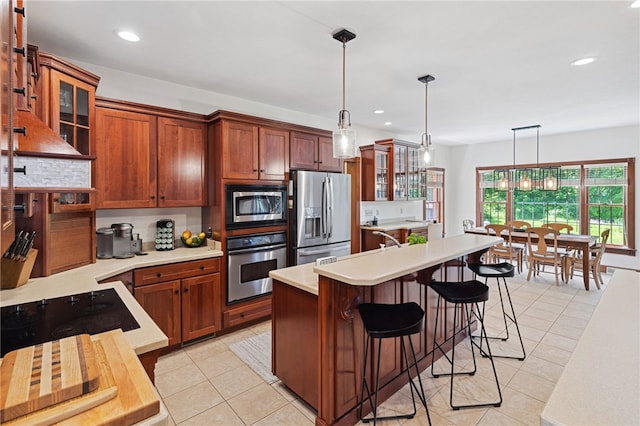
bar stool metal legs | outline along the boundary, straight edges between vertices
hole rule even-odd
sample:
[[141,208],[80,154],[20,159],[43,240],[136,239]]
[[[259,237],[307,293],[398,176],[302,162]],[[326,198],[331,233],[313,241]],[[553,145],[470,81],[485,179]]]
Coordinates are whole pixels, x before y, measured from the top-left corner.
[[[485,278],[485,286],[490,278],[495,276],[499,293],[503,319],[506,333],[506,337],[492,336],[487,337],[490,339],[498,339],[506,342],[510,337],[508,319],[515,327],[519,341],[522,355],[500,355],[493,353],[493,357],[517,359],[521,361],[526,358],[526,353],[521,335],[512,301],[506,279],[506,277],[514,277],[514,267],[509,263],[505,262],[496,264],[468,264],[469,269],[477,275]],[[504,286],[505,293],[509,304],[510,312],[506,310],[501,286]],[[484,357],[486,355],[481,348],[481,353]],[[500,280],[502,277],[502,284]],[[478,336],[474,336],[476,339]]]
[[[367,333],[365,348],[363,368],[363,377],[358,416],[365,423],[371,422],[375,425],[377,420],[402,419],[412,419],[417,412],[415,397],[416,393],[426,411],[427,419],[431,426],[431,421],[413,344],[410,335],[421,331],[424,315],[424,311],[416,304],[411,302],[398,305],[391,305],[367,303],[359,305],[360,313]],[[413,408],[413,413],[381,417],[377,416],[381,352],[382,338],[400,337],[401,349],[406,368],[406,372],[410,386]],[[373,396],[366,379],[367,375],[367,364],[369,348],[372,339],[378,339],[377,346],[377,362],[375,374],[375,386]],[[372,413],[372,417],[363,419],[362,414],[365,397],[365,391]],[[419,385],[419,389],[410,375],[412,365],[415,369]],[[408,341],[412,356],[412,363],[410,363],[405,342],[405,336]]]
[[[485,328],[483,315],[484,303],[488,298],[488,286],[476,280],[463,282],[433,282],[429,285],[439,295],[437,303],[433,345],[433,352],[431,366],[431,372],[434,377],[450,376],[450,406],[455,410],[466,408],[471,408],[492,406],[497,407],[501,406],[502,398],[500,387]],[[474,346],[478,348],[480,353],[486,353],[491,365],[498,395],[498,401],[474,404],[454,404],[453,398],[454,388],[454,377],[460,375],[475,375],[477,368]],[[452,346],[450,358],[437,341],[439,316],[441,311],[441,303],[442,299],[454,304],[454,328],[452,338]],[[457,334],[461,333],[466,328],[468,334],[473,362],[473,369],[465,371],[455,371],[456,339]],[[450,372],[434,372],[434,365],[436,350],[440,351],[451,367]],[[473,316],[477,319],[480,330],[480,338],[485,340],[486,346],[486,351],[476,342],[471,337],[471,327]],[[465,327],[457,328],[459,319],[458,314],[461,304],[464,311],[466,322]],[[483,304],[482,309],[480,309],[479,303]]]

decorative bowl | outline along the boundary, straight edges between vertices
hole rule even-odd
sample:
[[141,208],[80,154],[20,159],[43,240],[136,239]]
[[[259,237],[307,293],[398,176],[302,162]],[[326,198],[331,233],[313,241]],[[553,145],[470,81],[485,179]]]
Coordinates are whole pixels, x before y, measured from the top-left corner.
[[186,239],[182,237],[181,238],[182,244],[186,247],[193,248],[202,246],[206,242],[206,238],[201,239],[196,235]]

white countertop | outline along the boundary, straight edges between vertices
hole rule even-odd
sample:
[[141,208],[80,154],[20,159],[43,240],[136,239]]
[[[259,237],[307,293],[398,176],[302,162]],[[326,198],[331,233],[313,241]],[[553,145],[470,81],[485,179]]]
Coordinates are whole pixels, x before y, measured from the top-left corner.
[[640,425],[640,339],[637,326],[640,322],[640,273],[620,269],[615,271],[589,321],[541,414],[541,425]]
[[206,246],[197,248],[180,248],[168,251],[150,251],[144,256],[137,256],[127,259],[111,259],[99,260],[95,263],[59,273],[46,277],[31,279],[25,284],[14,289],[0,290],[0,306],[7,306],[39,300],[43,298],[51,298],[113,287],[141,327],[123,334],[137,355],[167,346],[168,339],[137,302],[121,281],[104,284],[100,284],[96,282],[137,268],[223,256],[222,251],[210,249]]
[[372,286],[428,267],[437,265],[454,258],[493,246],[503,240],[499,237],[463,234],[448,238],[430,241],[425,244],[409,245],[405,244],[400,248],[394,246],[369,251],[339,258],[335,263],[319,266],[312,263],[271,271],[269,275],[273,278],[290,285],[317,295],[318,291],[318,274],[326,276],[352,285],[363,286]]

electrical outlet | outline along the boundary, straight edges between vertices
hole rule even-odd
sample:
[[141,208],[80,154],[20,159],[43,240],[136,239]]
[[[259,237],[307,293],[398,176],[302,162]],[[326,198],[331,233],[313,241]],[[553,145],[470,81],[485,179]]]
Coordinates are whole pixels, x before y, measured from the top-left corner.
[[325,257],[317,259],[316,260],[315,262],[317,267],[318,266],[334,263],[337,262],[337,257],[335,256],[327,256],[329,257]]

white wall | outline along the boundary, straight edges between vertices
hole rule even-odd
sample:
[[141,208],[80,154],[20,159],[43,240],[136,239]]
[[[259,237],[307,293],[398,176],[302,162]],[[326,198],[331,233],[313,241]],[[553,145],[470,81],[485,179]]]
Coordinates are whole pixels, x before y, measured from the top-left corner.
[[[455,161],[455,167],[448,167],[446,173],[446,231],[448,236],[462,233],[462,219],[475,219],[475,185],[476,181],[475,168],[480,166],[513,165],[513,139],[500,142],[451,147],[449,154]],[[640,126],[632,126],[554,135],[544,135],[541,131],[540,142],[540,162],[552,162],[594,160],[632,157],[640,158]],[[516,137],[516,164],[535,163],[536,157],[536,149],[535,132],[531,138]],[[613,266],[640,268],[640,255],[634,257],[606,254],[602,264]],[[635,237],[636,245],[640,244],[640,211],[639,204],[640,173],[636,170],[636,199],[635,216],[636,230]]]

